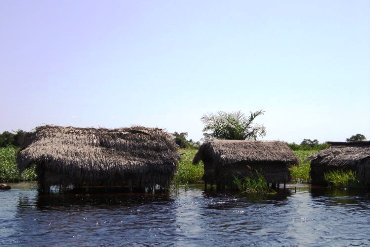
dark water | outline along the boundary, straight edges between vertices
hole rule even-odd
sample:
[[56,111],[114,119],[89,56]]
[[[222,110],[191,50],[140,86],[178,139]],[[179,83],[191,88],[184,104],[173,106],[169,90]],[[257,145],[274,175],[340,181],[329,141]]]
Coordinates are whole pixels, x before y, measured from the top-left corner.
[[0,193],[0,246],[168,246],[318,246],[361,246],[370,245],[370,193],[351,193],[344,191],[335,192],[323,191],[315,191],[307,188],[299,190],[295,193],[267,198],[248,198],[222,194],[207,194],[200,188],[181,189],[176,193],[165,196],[144,196],[110,195],[78,196],[73,195],[57,196],[39,196],[34,189],[19,188]]

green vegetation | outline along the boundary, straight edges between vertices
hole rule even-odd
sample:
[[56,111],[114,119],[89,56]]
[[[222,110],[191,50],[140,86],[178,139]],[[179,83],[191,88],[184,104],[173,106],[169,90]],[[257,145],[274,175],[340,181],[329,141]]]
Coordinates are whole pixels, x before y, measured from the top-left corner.
[[325,143],[319,143],[317,139],[312,140],[310,139],[304,139],[300,144],[292,143],[288,145],[293,151],[299,161],[299,164],[290,168],[291,175],[292,177],[292,181],[298,183],[310,183],[310,162],[309,157],[314,155],[320,151],[329,147],[329,145]]
[[6,146],[8,147],[4,147],[0,148],[0,182],[12,182],[27,181],[31,181],[36,180],[36,175],[35,170],[34,168],[30,168],[21,173],[19,171],[17,168],[16,163],[16,154],[18,150],[18,149],[12,146]]
[[179,132],[174,132],[173,135],[175,138],[175,143],[181,148],[196,148],[200,146],[199,142],[194,142],[192,139],[188,140],[187,139],[188,134],[187,132],[183,132],[177,133]]
[[325,143],[321,143],[321,145],[316,139],[314,140],[308,139],[304,139],[300,144],[292,143],[287,145],[294,151],[315,151],[317,152],[321,150],[325,149],[329,147],[329,144]]
[[15,134],[7,131],[4,131],[4,132],[0,134],[0,147],[6,147],[10,145],[14,145],[15,139]]
[[292,177],[292,181],[298,183],[308,183],[310,180],[310,162],[308,158],[313,155],[317,153],[319,150],[293,150],[294,154],[295,154],[299,161],[299,164],[290,168],[291,175]]
[[241,140],[255,140],[259,137],[262,137],[266,135],[266,131],[264,125],[257,125],[253,123],[256,117],[264,114],[264,111],[260,110],[258,111],[250,113],[249,117],[246,117],[243,113],[239,111],[230,113],[221,111],[216,114],[209,114],[203,115],[201,119],[205,126],[203,130],[206,139],[214,138],[218,139]]
[[192,164],[192,160],[195,155],[197,151],[197,149],[193,148],[188,148],[186,149],[180,149],[179,152],[181,156],[179,163],[178,169],[175,175],[174,182],[177,185],[185,185],[197,183],[201,182],[204,172],[203,164],[195,165]]
[[325,179],[329,184],[330,186],[334,187],[338,187],[342,188],[347,187],[356,187],[359,185],[359,181],[356,177],[356,173],[350,170],[346,171],[338,170],[334,170],[336,171],[331,171],[327,173],[325,173]]
[[19,130],[14,133],[13,132],[5,131],[4,132],[0,134],[0,147],[15,146],[19,146],[23,144],[26,137],[29,133],[26,132],[21,130]]
[[362,141],[366,141],[366,137],[364,135],[360,134],[355,134],[357,135],[352,135],[351,137],[346,139],[347,142]]
[[270,190],[265,179],[261,174],[257,173],[258,174],[254,177],[246,177],[243,179],[235,178],[233,182],[237,189],[242,192],[244,193],[251,194],[259,193],[260,194],[264,194],[270,192]]

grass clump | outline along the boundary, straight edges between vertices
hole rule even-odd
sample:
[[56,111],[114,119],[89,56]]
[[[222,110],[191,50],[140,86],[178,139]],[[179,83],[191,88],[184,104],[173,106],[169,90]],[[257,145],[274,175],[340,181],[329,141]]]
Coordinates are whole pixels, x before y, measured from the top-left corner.
[[251,194],[255,194],[259,193],[260,194],[264,194],[270,192],[270,190],[264,177],[259,173],[258,172],[255,176],[251,177],[246,177],[242,179],[240,178],[234,178],[233,182],[237,189],[238,190],[244,193]]
[[307,159],[311,156],[320,151],[318,150],[293,150],[294,154],[295,154],[299,161],[299,164],[290,168],[290,172],[292,177],[292,181],[298,183],[308,183],[310,180],[310,161]]
[[27,169],[24,172],[20,173],[17,167],[16,162],[16,157],[18,150],[18,149],[12,146],[6,146],[8,147],[4,147],[0,148],[0,182],[13,182],[28,181],[32,181],[36,180],[36,176],[35,169],[34,167]]
[[329,145],[325,143],[319,144],[317,140],[305,139],[301,144],[297,144],[293,143],[287,145],[291,148],[298,159],[299,160],[299,164],[290,168],[290,172],[292,177],[292,182],[301,183],[310,183],[310,164],[309,157],[315,155],[320,151],[329,147]]
[[329,183],[330,186],[335,187],[343,188],[346,187],[356,187],[360,184],[356,176],[356,172],[349,170],[345,171],[341,170],[335,170],[325,173],[324,176],[325,180]]
[[197,151],[197,149],[193,148],[188,148],[184,149],[179,149],[179,152],[181,157],[179,162],[178,169],[175,175],[174,179],[174,183],[177,185],[185,185],[197,183],[200,183],[202,179],[204,172],[204,168],[203,163],[201,163],[197,165],[193,165],[192,162],[193,158],[195,155]]

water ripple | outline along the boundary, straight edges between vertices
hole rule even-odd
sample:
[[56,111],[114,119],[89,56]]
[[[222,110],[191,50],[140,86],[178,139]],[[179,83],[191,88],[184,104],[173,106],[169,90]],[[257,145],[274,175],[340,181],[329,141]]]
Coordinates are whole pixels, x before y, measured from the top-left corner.
[[190,188],[171,195],[157,196],[129,195],[109,195],[79,196],[73,195],[55,196],[39,196],[35,190],[14,190],[0,193],[0,246],[169,246],[226,246],[269,246],[274,245],[294,246],[298,245],[319,246],[327,245],[334,246],[361,246],[370,244],[370,207],[370,193],[360,193],[317,191],[302,190],[295,193],[266,198],[251,198],[225,194],[210,194],[196,188]]

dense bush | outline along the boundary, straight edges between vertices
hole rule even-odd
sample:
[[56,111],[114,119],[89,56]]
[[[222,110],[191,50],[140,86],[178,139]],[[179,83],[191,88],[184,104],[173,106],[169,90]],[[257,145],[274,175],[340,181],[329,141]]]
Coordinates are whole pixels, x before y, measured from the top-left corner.
[[292,181],[298,183],[306,183],[310,182],[310,162],[309,157],[312,156],[318,152],[318,150],[293,150],[294,153],[298,159],[299,162],[298,165],[294,166],[291,167],[290,170]]
[[195,155],[197,151],[197,149],[192,148],[189,148],[185,149],[180,149],[179,152],[181,156],[179,163],[178,169],[175,175],[174,182],[178,185],[183,185],[197,183],[201,182],[204,172],[203,164],[201,163],[197,165],[192,165],[192,160]]
[[34,167],[25,170],[24,172],[20,173],[18,169],[17,170],[16,159],[16,155],[18,151],[18,149],[14,147],[10,146],[4,148],[0,148],[0,182],[12,182],[27,181],[31,181],[36,180],[36,175]]
[[256,193],[261,194],[270,192],[270,190],[265,179],[261,174],[257,173],[256,176],[252,177],[246,177],[242,179],[236,178],[234,179],[233,183],[239,191],[243,192],[244,193],[250,193],[254,194]]
[[22,130],[18,130],[17,132],[13,133],[8,131],[4,131],[4,132],[0,134],[0,147],[14,146],[18,147],[23,145],[25,141],[26,137],[29,133]]
[[179,133],[178,132],[174,132],[173,135],[175,139],[175,143],[181,148],[195,148],[199,147],[199,142],[193,142],[193,139],[187,140],[188,134],[187,132],[183,132]]
[[0,147],[5,147],[10,145],[14,145],[15,135],[16,134],[6,131],[5,131],[1,134],[0,135]]

